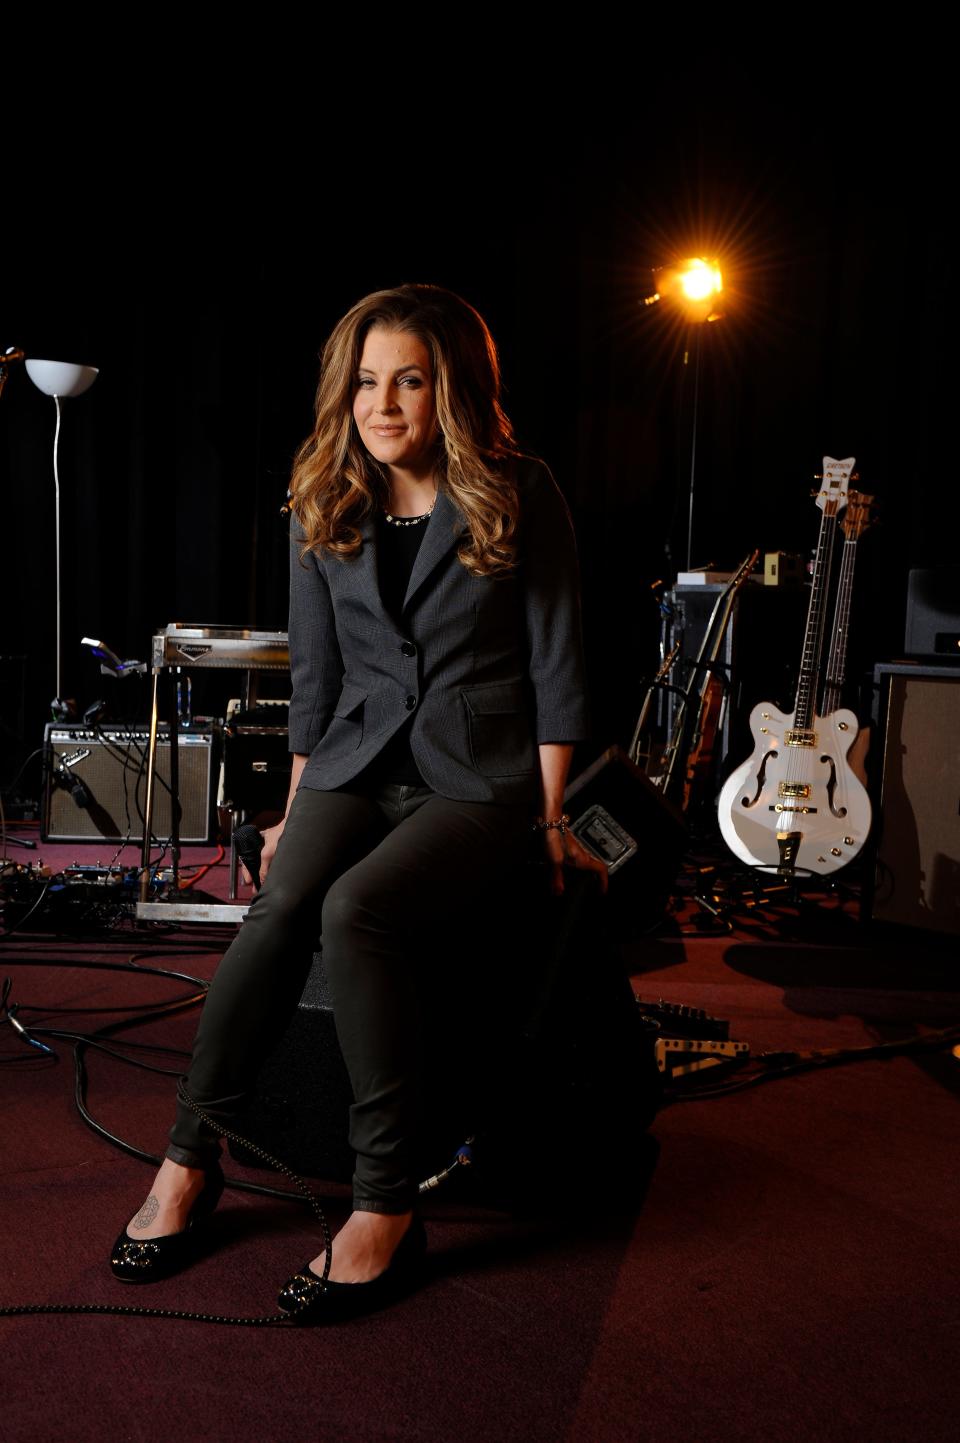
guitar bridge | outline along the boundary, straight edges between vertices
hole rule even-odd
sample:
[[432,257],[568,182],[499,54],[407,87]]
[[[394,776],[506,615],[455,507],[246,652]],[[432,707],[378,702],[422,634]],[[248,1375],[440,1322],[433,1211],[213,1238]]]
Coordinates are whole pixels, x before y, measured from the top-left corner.
[[814,807],[802,806],[795,806],[779,803],[769,805],[768,810],[777,813],[790,813],[804,815],[812,815],[816,814],[818,809]]

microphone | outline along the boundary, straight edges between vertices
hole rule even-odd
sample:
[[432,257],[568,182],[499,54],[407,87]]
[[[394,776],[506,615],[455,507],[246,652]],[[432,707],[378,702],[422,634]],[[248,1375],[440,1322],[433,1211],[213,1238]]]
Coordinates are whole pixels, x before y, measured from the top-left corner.
[[90,792],[80,777],[72,774],[64,764],[60,763],[54,770],[52,774],[52,780],[54,785],[69,792],[78,808],[83,809],[89,809],[92,800]]
[[256,890],[260,890],[260,858],[263,846],[263,837],[256,827],[249,822],[237,828],[233,835],[233,843],[237,856],[252,877]]
[[73,799],[77,807],[81,809],[90,809],[92,799],[89,790],[80,778],[76,777],[72,779],[72,784],[69,788]]

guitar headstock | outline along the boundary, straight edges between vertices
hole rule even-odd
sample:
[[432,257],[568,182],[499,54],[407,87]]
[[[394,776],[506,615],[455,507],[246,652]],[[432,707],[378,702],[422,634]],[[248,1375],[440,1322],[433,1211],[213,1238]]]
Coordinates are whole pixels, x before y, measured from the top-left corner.
[[731,579],[731,586],[738,590],[752,573],[760,556],[760,550],[756,547],[738,568]]
[[876,521],[873,510],[874,496],[855,489],[848,489],[847,505],[844,517],[840,524],[845,537],[849,541],[858,541],[861,535]]
[[817,506],[828,515],[836,516],[846,504],[849,484],[855,464],[855,457],[838,460],[824,455],[822,473],[818,478],[821,483],[819,490],[814,492]]

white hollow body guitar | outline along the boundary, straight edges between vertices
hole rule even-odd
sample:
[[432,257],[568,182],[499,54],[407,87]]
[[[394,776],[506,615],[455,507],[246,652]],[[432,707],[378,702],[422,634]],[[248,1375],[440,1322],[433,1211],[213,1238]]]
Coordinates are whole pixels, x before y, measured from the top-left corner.
[[871,808],[866,789],[850,768],[847,757],[859,730],[855,713],[840,708],[823,717],[815,712],[836,519],[846,500],[854,457],[840,461],[824,456],[822,487],[816,499],[822,514],[794,712],[785,715],[770,703],[758,703],[749,716],[754,745],[752,756],[729,776],[718,799],[719,824],[725,843],[744,863],[790,875],[797,869],[829,875],[849,863],[862,849],[870,830]]

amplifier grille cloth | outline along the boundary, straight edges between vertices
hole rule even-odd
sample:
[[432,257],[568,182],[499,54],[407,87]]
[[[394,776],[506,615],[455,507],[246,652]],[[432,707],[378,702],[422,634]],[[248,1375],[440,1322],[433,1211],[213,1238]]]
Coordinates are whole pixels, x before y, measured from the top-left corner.
[[[44,802],[44,840],[58,841],[99,839],[142,842],[146,789],[146,764],[148,733],[103,734],[97,737],[80,737],[55,727],[48,730],[51,757]],[[181,737],[178,753],[181,810],[180,841],[207,843],[211,832],[212,755],[211,734]],[[171,818],[169,742],[161,740],[157,748],[157,781],[155,785],[153,835],[163,839],[170,835]],[[81,781],[90,798],[89,807],[79,807],[69,789],[53,784],[52,774],[65,765],[68,775]]]

